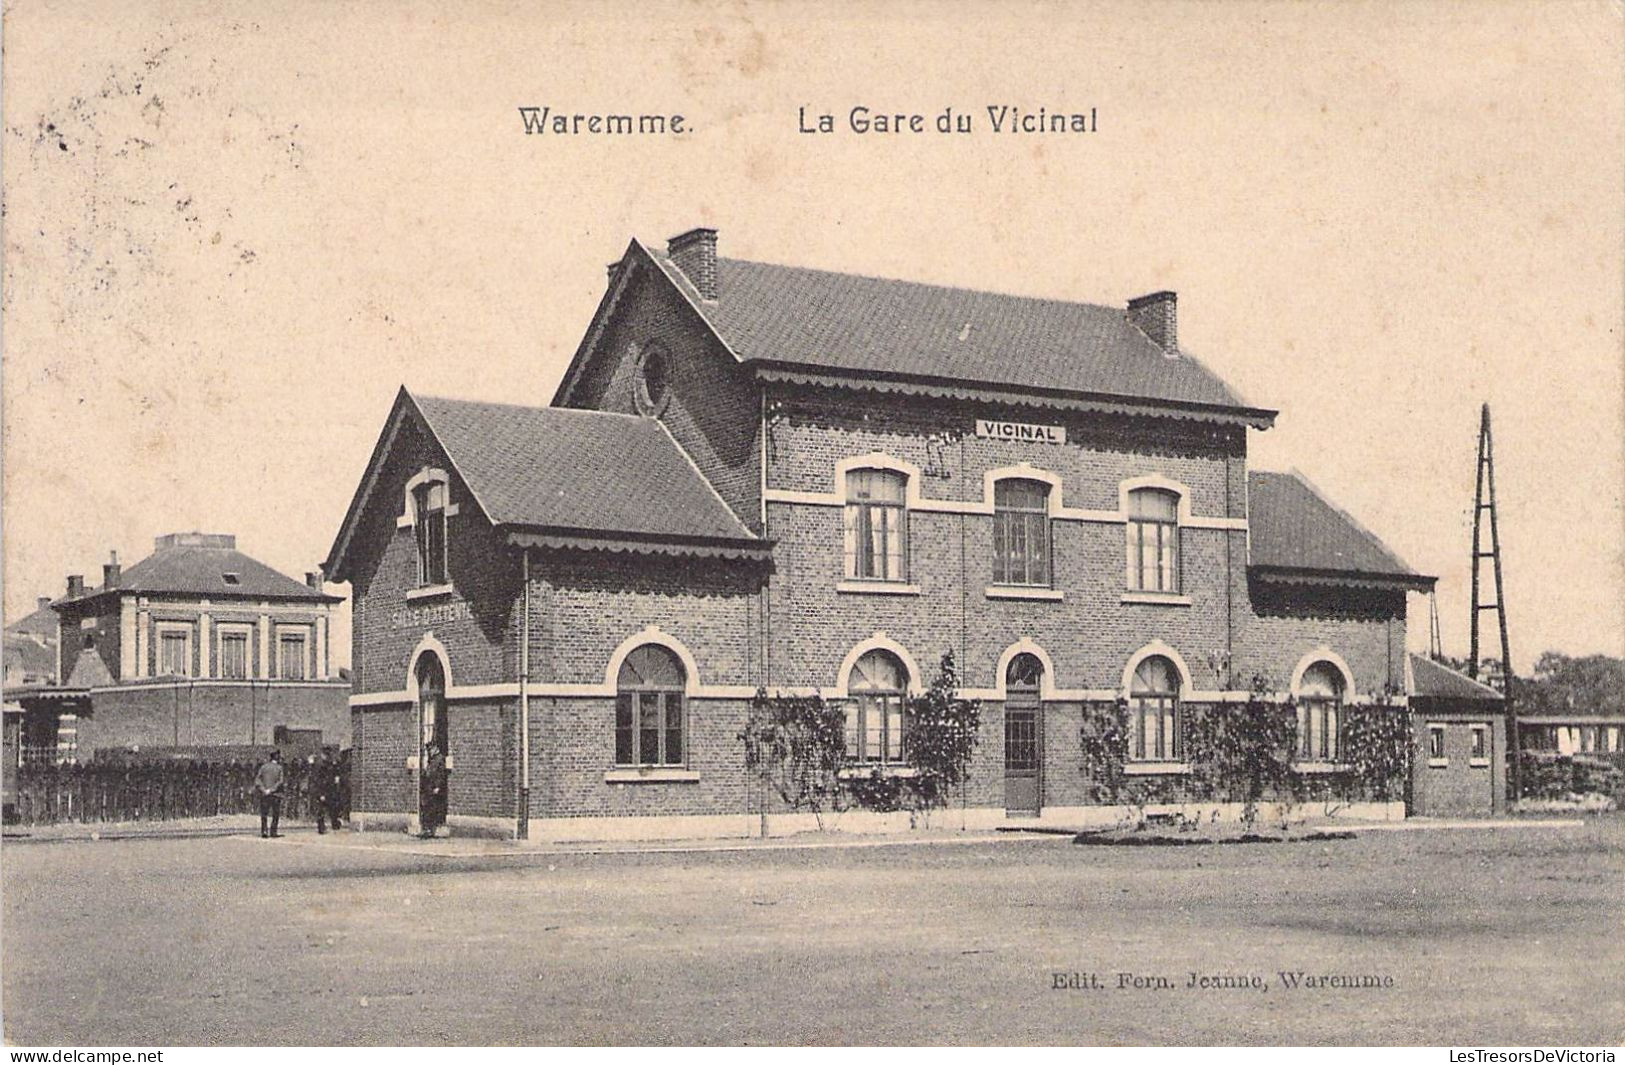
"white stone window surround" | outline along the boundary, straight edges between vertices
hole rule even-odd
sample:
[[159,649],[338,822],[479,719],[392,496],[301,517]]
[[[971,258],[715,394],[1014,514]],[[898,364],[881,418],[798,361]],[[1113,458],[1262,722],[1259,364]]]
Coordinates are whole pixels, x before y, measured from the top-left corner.
[[[222,679],[251,679],[255,677],[254,648],[254,623],[245,622],[219,621],[214,623],[215,633],[215,664],[214,675]],[[224,674],[224,647],[227,637],[240,637],[245,641],[244,656],[244,673],[242,677],[226,678]]]
[[[1303,677],[1313,666],[1324,663],[1334,668],[1340,676],[1343,687],[1338,716],[1340,731],[1344,721],[1342,710],[1359,702],[1353,695],[1357,690],[1352,669],[1341,655],[1323,643],[1302,655],[1294,667],[1289,687],[1291,698],[1295,701],[1301,698]],[[1295,753],[1290,767],[1296,772],[1307,775],[1336,773],[1351,770],[1351,764],[1341,760],[1327,761],[1312,759],[1299,759]],[[1337,748],[1342,751],[1342,737],[1338,736]]]
[[457,515],[460,509],[458,504],[452,500],[451,482],[449,476],[445,470],[435,467],[424,466],[404,483],[402,495],[402,511],[397,520],[396,525],[398,529],[409,529],[415,527],[416,521],[413,495],[417,488],[426,483],[440,483],[446,486],[447,504],[443,512],[448,518]]
[[[425,465],[404,483],[402,494],[402,513],[397,517],[396,528],[415,531],[416,523],[415,492],[425,484],[439,484],[444,488],[445,504],[440,512],[447,523],[444,533],[445,539],[442,549],[448,554],[447,562],[449,567],[450,534],[449,519],[460,513],[460,505],[453,501],[451,480],[447,472],[440,468]],[[450,594],[454,590],[448,576],[446,581],[430,585],[416,585],[405,592],[405,599],[431,598]]]
[[198,672],[194,664],[195,633],[196,625],[194,621],[170,621],[154,619],[152,623],[154,634],[153,644],[154,654],[154,676],[172,675],[165,670],[163,649],[166,635],[180,633],[185,637],[185,667],[180,676],[196,676]]
[[275,679],[282,679],[282,642],[284,637],[298,637],[303,644],[303,675],[298,680],[316,680],[314,666],[314,625],[307,623],[279,623],[274,625],[274,630],[271,641],[274,658],[272,673]]
[[[1192,673],[1183,658],[1176,649],[1160,640],[1152,640],[1129,657],[1122,676],[1120,691],[1122,696],[1132,707],[1135,696],[1134,685],[1136,673],[1142,663],[1153,657],[1163,658],[1173,666],[1178,676],[1178,686],[1174,696],[1176,728],[1182,733],[1185,727],[1184,704],[1192,700],[1195,693]],[[1176,775],[1192,773],[1192,765],[1188,758],[1188,752],[1181,751],[1186,757],[1179,760],[1130,758],[1124,762],[1123,770],[1126,775]]]

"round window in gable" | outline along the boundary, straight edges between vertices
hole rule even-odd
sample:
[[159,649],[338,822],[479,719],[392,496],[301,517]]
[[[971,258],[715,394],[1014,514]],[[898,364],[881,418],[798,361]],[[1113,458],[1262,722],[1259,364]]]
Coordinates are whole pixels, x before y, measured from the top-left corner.
[[636,357],[636,375],[634,389],[634,399],[638,411],[645,416],[657,417],[662,414],[669,399],[669,382],[671,370],[669,355],[660,344],[651,344],[641,348]]

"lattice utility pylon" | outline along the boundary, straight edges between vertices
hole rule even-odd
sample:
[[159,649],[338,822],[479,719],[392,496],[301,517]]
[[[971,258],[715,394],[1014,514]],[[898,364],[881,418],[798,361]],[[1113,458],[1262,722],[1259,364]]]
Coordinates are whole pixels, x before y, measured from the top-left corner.
[[[1472,601],[1468,671],[1476,679],[1479,669],[1480,647],[1480,617],[1486,611],[1495,610],[1501,646],[1500,687],[1506,703],[1507,725],[1508,774],[1511,794],[1515,799],[1519,794],[1518,772],[1520,757],[1518,728],[1513,707],[1513,680],[1506,615],[1502,560],[1498,528],[1490,408],[1486,402],[1482,408],[1476,479],[1472,556]],[[1486,603],[1481,600],[1481,568],[1484,559],[1492,560],[1495,589],[1494,602]],[[1483,549],[1483,524],[1488,513],[1489,549]]]
[[1442,634],[1437,602],[1436,590],[1430,589],[1428,593],[1430,618],[1429,619],[1429,657],[1436,662],[1442,660],[1443,655],[1442,644]]
[[[1490,407],[1486,402],[1482,408],[1478,453],[1473,532],[1472,607],[1469,666],[1469,674],[1477,678],[1479,666],[1480,635],[1480,616],[1484,611],[1496,610],[1501,647],[1502,693],[1511,699],[1511,673],[1500,544],[1498,530]],[[1485,558],[1493,560],[1495,601],[1487,604],[1481,600],[1481,564]],[[1489,550],[1483,550],[1483,525],[1486,512],[1489,516]]]

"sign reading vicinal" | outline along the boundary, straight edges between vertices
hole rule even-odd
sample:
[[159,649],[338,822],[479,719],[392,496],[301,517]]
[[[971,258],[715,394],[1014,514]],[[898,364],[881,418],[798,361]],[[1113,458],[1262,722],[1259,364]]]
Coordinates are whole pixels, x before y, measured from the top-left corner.
[[976,419],[976,435],[982,438],[1041,443],[1062,444],[1066,442],[1065,427]]

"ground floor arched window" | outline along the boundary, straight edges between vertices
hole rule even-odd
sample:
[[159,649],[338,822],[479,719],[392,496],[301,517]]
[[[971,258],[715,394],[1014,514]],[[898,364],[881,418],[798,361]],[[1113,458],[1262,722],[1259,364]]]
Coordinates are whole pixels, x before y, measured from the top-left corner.
[[615,764],[622,766],[675,766],[684,764],[684,746],[686,673],[676,654],[658,644],[646,644],[630,651],[618,672],[615,720]]
[[906,693],[906,670],[896,655],[876,649],[860,657],[852,669],[848,683],[846,742],[848,758],[859,763],[884,765],[901,763],[904,759],[904,726],[903,703]]
[[1130,686],[1130,759],[1138,761],[1179,761],[1183,755],[1179,701],[1180,688],[1179,673],[1171,661],[1163,656],[1151,656],[1142,661],[1136,669]]
[[1297,734],[1296,755],[1299,761],[1334,762],[1340,757],[1340,736],[1341,708],[1344,697],[1344,684],[1341,672],[1329,662],[1321,661],[1310,666],[1304,673],[1300,682],[1297,700]]

